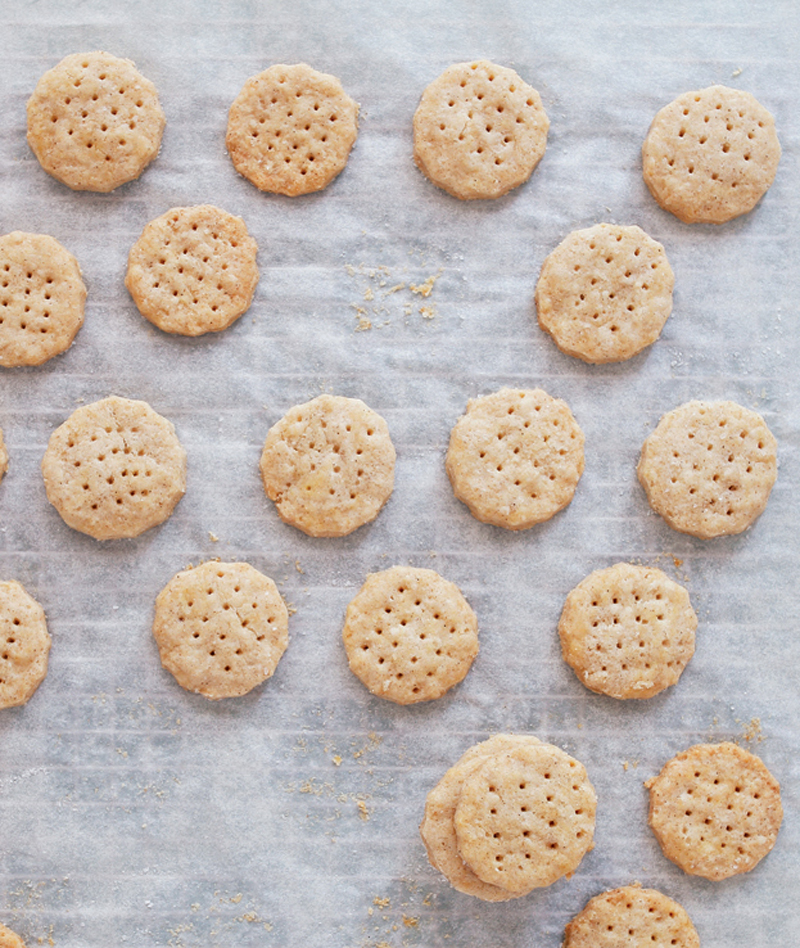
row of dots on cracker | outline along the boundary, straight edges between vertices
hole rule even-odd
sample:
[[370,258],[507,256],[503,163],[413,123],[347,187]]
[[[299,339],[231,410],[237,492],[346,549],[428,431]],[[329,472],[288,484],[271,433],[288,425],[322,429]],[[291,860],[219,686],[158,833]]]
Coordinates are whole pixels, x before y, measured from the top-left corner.
[[[27,104],[28,143],[45,171],[73,189],[107,192],[138,177],[158,153],[166,120],[155,87],[131,62],[101,51],[69,55],[42,76]],[[425,88],[413,119],[414,161],[434,185],[463,200],[497,198],[527,181],[545,152],[549,122],[538,92],[511,69],[481,59],[452,65]],[[642,148],[643,176],[657,203],[686,222],[722,223],[751,210],[773,182],[781,152],[772,115],[749,93],[721,86],[683,94],[656,114]],[[276,64],[247,80],[229,110],[226,145],[235,169],[261,190],[295,197],[323,189],[343,170],[357,136],[359,108],[337,78],[302,64]]]

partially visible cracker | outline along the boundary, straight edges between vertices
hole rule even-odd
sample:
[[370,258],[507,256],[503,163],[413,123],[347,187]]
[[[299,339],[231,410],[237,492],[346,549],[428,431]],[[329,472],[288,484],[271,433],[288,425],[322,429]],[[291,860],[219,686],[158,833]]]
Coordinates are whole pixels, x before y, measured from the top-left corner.
[[186,455],[171,422],[154,411],[146,402],[113,396],[77,409],[51,436],[41,465],[48,499],[69,526],[99,540],[134,537],[166,520],[184,493],[186,481]]
[[773,182],[781,154],[773,116],[748,92],[717,85],[699,91],[684,93],[656,114],[642,148],[644,179],[657,203],[686,223],[701,222],[720,224],[752,210]]
[[566,403],[540,390],[519,390],[504,388],[494,393],[468,401],[466,412],[452,429],[446,460],[446,468],[456,497],[467,505],[477,520],[513,530],[525,529],[552,517],[571,501],[584,467],[584,436]]
[[668,761],[658,775],[644,783],[650,791],[649,823],[665,855],[687,873],[716,881],[750,871],[768,854],[775,844],[783,816],[779,783],[758,757],[732,743],[694,745]]
[[257,245],[242,219],[210,204],[190,207],[176,207],[147,224],[130,252],[125,283],[141,314],[163,331],[190,336],[225,330],[250,307],[259,275],[256,261]]
[[632,357],[657,339],[671,311],[674,277],[662,245],[636,226],[623,226],[602,223],[570,234],[545,258],[536,287],[535,300],[540,327],[552,336],[557,346],[565,353],[594,364],[618,362]]
[[673,948],[700,948],[700,939],[688,915],[681,905],[657,890],[642,888],[638,883],[601,893],[589,900],[586,906],[567,924],[562,948],[650,948],[669,945]]
[[138,72],[133,63],[102,52],[69,55],[42,76],[27,104],[28,143],[45,171],[72,189],[107,192],[138,177],[159,151],[165,120],[155,86]]
[[261,456],[260,469],[266,493],[275,504],[281,519],[310,535],[318,537],[338,537],[346,535],[375,518],[393,490],[395,452],[385,420],[359,399],[322,395],[307,403],[295,407],[269,430]]
[[19,936],[4,925],[0,924],[0,948],[25,948],[25,945]]
[[527,180],[545,152],[549,122],[538,92],[526,83],[512,70],[484,60],[454,64],[426,87],[414,116],[414,159],[419,168],[433,183],[456,197],[467,200],[499,197]]
[[49,653],[51,642],[43,609],[17,581],[0,582],[0,708],[18,706],[26,703],[47,674]]
[[323,189],[343,170],[357,135],[358,105],[344,90],[338,78],[315,70],[305,63],[293,65],[274,65],[247,80],[230,108],[226,139],[226,144],[236,170],[261,190],[292,196],[305,194]]
[[439,698],[465,677],[478,651],[478,625],[476,616],[456,585],[444,579],[433,570],[398,566],[369,576],[347,608],[343,638],[351,670],[373,694],[403,705]]
[[15,231],[0,237],[0,365],[8,367],[38,365],[68,349],[83,323],[86,292],[77,259],[51,236]]
[[524,894],[536,888],[550,885],[565,876],[571,876],[586,853],[592,849],[596,806],[596,795],[583,765],[553,745],[539,743],[514,748],[487,758],[484,763],[465,777],[455,811],[454,822],[458,848],[462,858],[480,879],[515,894]]
[[674,529],[703,539],[740,533],[749,528],[764,510],[777,475],[777,442],[760,415],[731,401],[713,402],[691,401],[665,414],[643,444],[637,474],[651,506]]
[[697,620],[686,589],[673,581],[659,569],[619,563],[609,568],[595,571],[579,583],[568,595],[558,625],[563,657],[586,687],[593,691],[621,699],[646,699],[676,683],[694,652]]
[[288,644],[288,610],[274,582],[247,563],[208,562],[175,575],[157,597],[153,629],[163,666],[172,673],[181,687],[214,700],[245,695],[272,675]]

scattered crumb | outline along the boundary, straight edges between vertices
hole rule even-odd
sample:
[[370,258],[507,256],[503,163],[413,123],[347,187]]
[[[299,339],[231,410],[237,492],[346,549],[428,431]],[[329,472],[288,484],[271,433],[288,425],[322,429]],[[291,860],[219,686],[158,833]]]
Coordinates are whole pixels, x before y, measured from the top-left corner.
[[368,286],[364,292],[364,300],[368,302],[374,300],[374,294],[372,288]]
[[209,534],[208,534],[210,541],[215,543],[218,542],[219,538],[213,532],[209,531]]
[[410,917],[403,914],[403,923],[406,927],[413,928],[418,926],[419,921],[419,917]]
[[409,289],[414,293],[422,296],[426,298],[430,296],[433,290],[434,284],[441,274],[441,269],[435,274],[431,275],[421,284],[410,284]]
[[390,907],[391,901],[388,897],[383,898],[376,896],[373,900],[373,905],[374,905],[380,908],[385,909]]
[[[742,737],[743,740],[748,743],[754,742],[759,743],[764,740],[760,718],[755,717],[745,727]],[[736,724],[742,724],[743,722],[737,720]]]
[[236,893],[238,894],[230,898],[230,901],[235,904],[238,904],[242,899],[242,894],[240,893]]
[[298,573],[303,574],[304,574],[304,570],[302,568],[299,560],[295,560],[295,568]]
[[419,309],[420,314],[426,319],[431,319],[435,318],[436,314],[436,310],[434,306],[424,306]]
[[357,804],[359,815],[362,820],[367,821],[370,819],[370,815],[369,810],[366,804],[363,800],[358,800]]
[[737,67],[731,74],[731,78],[736,78],[741,75],[743,71],[741,67]]
[[340,766],[342,762],[342,757],[337,754],[338,755],[334,755],[332,759],[334,764],[336,767]]
[[673,555],[672,557],[674,565],[676,569],[681,567],[682,565],[683,567],[683,560]]

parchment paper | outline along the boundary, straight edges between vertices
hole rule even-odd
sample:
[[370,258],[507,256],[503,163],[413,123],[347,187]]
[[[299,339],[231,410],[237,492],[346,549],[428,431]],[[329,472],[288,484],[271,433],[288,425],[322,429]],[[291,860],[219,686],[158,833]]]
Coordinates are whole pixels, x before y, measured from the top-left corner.
[[[798,938],[800,799],[798,568],[798,264],[798,9],[793,0],[765,2],[459,0],[337,3],[186,0],[115,2],[4,3],[0,46],[0,227],[52,234],[78,257],[89,289],[86,322],[70,351],[39,368],[0,372],[0,422],[12,460],[0,490],[0,578],[17,578],[44,605],[53,639],[50,674],[26,707],[0,712],[0,918],[28,942],[65,948],[234,946],[556,948],[566,922],[597,892],[637,880],[666,892],[688,909],[705,948],[795,944]],[[513,902],[493,906],[457,893],[429,865],[417,832],[427,791],[467,747],[497,731],[533,732],[583,761],[599,795],[596,845],[572,878]],[[47,502],[38,466],[50,434],[76,407],[112,393],[145,400],[174,423],[189,456],[188,492],[169,522],[135,540],[98,543],[67,528]],[[450,430],[470,398],[506,385],[538,387],[567,400],[586,435],[586,470],[572,505],[547,524],[516,534],[479,524],[453,496],[442,464]],[[664,245],[677,278],[673,312],[658,343],[626,364],[593,368],[561,354],[535,324],[533,290],[543,258],[570,230],[603,221],[638,224]],[[651,511],[633,473],[642,441],[664,412],[691,398],[729,398],[761,411],[779,441],[779,478],[765,514],[741,537],[704,542],[674,533]],[[25,144],[25,103],[41,74],[69,53],[98,49],[129,58],[157,85],[168,122],[160,155],[140,179],[108,195],[73,192],[45,175]],[[281,523],[261,486],[256,463],[267,431],[289,408],[324,391],[361,398],[387,419],[398,453],[395,493],[376,521],[341,540],[314,540]],[[678,94],[717,82],[748,90],[775,114],[784,154],[773,187],[753,213],[721,227],[682,224],[656,206],[641,179],[640,146],[654,113]],[[183,691],[160,665],[150,630],[155,596],[176,571],[210,557],[246,560],[276,580],[291,608],[290,645],[273,679],[243,699],[213,703]],[[561,659],[555,628],[565,595],[589,571],[622,560],[657,565],[687,586],[700,620],[695,656],[677,686],[650,701],[622,703],[588,693]],[[539,90],[552,123],[546,155],[528,183],[497,202],[460,202],[433,187],[412,164],[411,118],[423,88],[452,62],[481,57],[512,67]],[[459,585],[480,617],[481,652],[465,682],[439,701],[405,709],[371,696],[349,671],[340,638],[344,609],[368,573],[400,562],[432,567]],[[759,754],[782,784],[785,818],[775,849],[752,873],[717,884],[689,877],[664,857],[646,824],[646,779],[692,742],[735,740]],[[171,207],[208,201],[241,216],[259,243],[261,279],[251,310],[226,333],[191,340],[161,334],[140,316],[123,285],[127,254],[145,224]],[[336,75],[361,106],[360,133],[345,172],[324,192],[297,200],[264,195],[235,173],[223,145],[228,107],[247,78],[274,63],[302,61]]]

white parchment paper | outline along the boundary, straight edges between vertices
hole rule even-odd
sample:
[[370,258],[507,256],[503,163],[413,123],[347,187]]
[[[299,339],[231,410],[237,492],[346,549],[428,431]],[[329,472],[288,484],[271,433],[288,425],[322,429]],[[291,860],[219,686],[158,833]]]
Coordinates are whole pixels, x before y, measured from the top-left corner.
[[[62,948],[238,946],[556,948],[568,919],[596,892],[638,880],[673,896],[689,911],[705,948],[794,944],[799,934],[800,639],[797,616],[800,351],[797,253],[800,12],[794,2],[463,0],[330,3],[229,0],[10,2],[4,4],[0,45],[0,227],[51,233],[78,257],[89,289],[86,322],[69,352],[36,369],[0,372],[0,422],[12,460],[0,490],[0,579],[18,578],[45,608],[53,641],[49,676],[26,707],[0,712],[0,919],[33,944]],[[457,893],[428,864],[417,830],[427,792],[469,745],[497,731],[531,731],[582,760],[599,794],[596,846],[572,878],[509,904],[490,905]],[[145,400],[174,423],[189,456],[188,492],[169,522],[135,540],[100,544],[67,528],[47,502],[38,466],[50,434],[77,406],[113,393]],[[538,387],[567,400],[586,435],[586,470],[572,505],[547,524],[516,534],[479,524],[453,496],[442,464],[450,429],[471,398],[506,385]],[[543,258],[570,230],[603,221],[638,224],[664,245],[676,275],[675,308],[658,343],[626,364],[594,368],[562,355],[534,323],[533,290]],[[780,476],[765,514],[742,536],[704,543],[675,533],[651,512],[633,473],[642,441],[664,412],[691,398],[729,398],[761,411],[779,441]],[[261,487],[256,463],[268,428],[291,407],[324,391],[360,397],[387,419],[398,454],[395,494],[374,523],[341,540],[314,540],[281,523]],[[158,87],[168,123],[160,156],[139,180],[106,195],[72,192],[43,173],[25,142],[25,103],[41,74],[67,54],[97,48],[132,59]],[[748,90],[775,114],[784,153],[775,183],[754,213],[721,227],[684,225],[655,205],[641,179],[640,146],[654,113],[681,92],[717,83]],[[649,701],[621,703],[588,693],[562,661],[555,628],[565,595],[588,571],[623,560],[657,565],[687,586],[700,619],[696,654],[676,688]],[[275,579],[291,606],[290,645],[273,679],[243,699],[214,703],[184,692],[161,667],[150,631],[155,596],[176,571],[210,557],[246,560]],[[539,90],[552,123],[546,155],[528,183],[499,201],[462,203],[431,186],[411,161],[411,118],[423,88],[451,63],[482,56],[512,67]],[[465,682],[440,701],[405,709],[371,697],[349,671],[340,638],[344,610],[368,572],[400,562],[432,567],[459,585],[480,617],[481,652]],[[663,856],[646,824],[646,779],[692,742],[735,740],[759,754],[782,783],[785,817],[776,848],[752,873],[717,884],[686,876]],[[250,312],[223,334],[193,340],[166,336],[141,318],[123,285],[128,250],[148,221],[174,206],[209,202],[241,215],[258,242],[261,280]],[[228,107],[247,78],[274,63],[302,61],[336,75],[361,106],[360,133],[345,172],[324,192],[297,200],[262,194],[234,172],[223,145]]]

